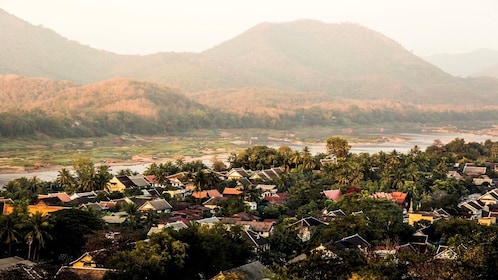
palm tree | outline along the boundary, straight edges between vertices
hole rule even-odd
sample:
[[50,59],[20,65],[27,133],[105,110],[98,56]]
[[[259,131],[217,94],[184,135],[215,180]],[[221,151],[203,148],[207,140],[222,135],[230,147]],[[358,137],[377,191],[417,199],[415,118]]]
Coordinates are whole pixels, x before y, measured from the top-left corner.
[[127,219],[129,224],[133,230],[136,229],[142,213],[138,210],[139,208],[136,204],[132,203],[129,203],[124,205],[123,209],[127,214]]
[[[28,255],[28,260],[32,255],[34,259],[39,260],[40,250],[45,247],[45,242],[48,240],[53,239],[49,232],[52,226],[49,222],[48,217],[43,215],[41,212],[37,212],[28,218],[26,226],[28,230],[25,236],[29,246]],[[31,256],[31,248],[34,244],[34,251]]]
[[8,254],[10,257],[11,253],[11,248],[13,244],[18,242],[19,232],[19,227],[20,227],[16,220],[14,215],[6,215],[4,216],[0,216],[0,242],[8,246]]
[[56,180],[57,183],[64,187],[64,189],[69,188],[67,189],[71,189],[75,182],[75,179],[69,170],[65,168],[62,168],[58,173]]
[[94,179],[97,189],[102,190],[106,187],[107,183],[113,178],[113,176],[110,172],[111,168],[107,165],[100,165],[97,170],[97,173]]

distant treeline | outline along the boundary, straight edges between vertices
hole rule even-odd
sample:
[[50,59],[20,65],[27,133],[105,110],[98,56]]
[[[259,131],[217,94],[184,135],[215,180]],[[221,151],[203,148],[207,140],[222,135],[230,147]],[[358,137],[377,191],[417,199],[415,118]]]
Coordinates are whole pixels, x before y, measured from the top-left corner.
[[449,123],[467,121],[494,122],[494,111],[488,110],[462,112],[450,111],[439,112],[429,111],[377,109],[361,109],[354,106],[345,111],[332,111],[321,108],[299,109],[293,112],[275,115],[249,113],[242,115],[227,113],[211,109],[196,109],[184,114],[169,113],[165,110],[154,117],[137,115],[125,112],[119,112],[99,113],[94,115],[81,117],[76,114],[72,116],[65,116],[47,113],[40,110],[30,111],[4,112],[0,113],[0,137],[33,137],[39,135],[45,135],[58,138],[100,136],[108,134],[117,134],[127,133],[149,135],[164,135],[196,129],[211,129],[218,128],[223,129],[240,128],[289,129],[301,126],[323,126],[376,125],[383,125],[391,123],[404,123],[431,124],[443,122]]

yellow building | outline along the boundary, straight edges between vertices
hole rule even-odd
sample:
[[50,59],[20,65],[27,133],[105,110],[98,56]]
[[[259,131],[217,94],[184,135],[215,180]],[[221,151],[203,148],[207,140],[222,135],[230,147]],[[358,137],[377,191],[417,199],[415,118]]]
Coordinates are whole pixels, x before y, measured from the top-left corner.
[[[36,204],[27,206],[28,212],[31,215],[36,213],[39,212],[44,216],[50,213],[65,209],[70,209],[70,207],[66,207],[50,205],[45,204],[42,200]],[[14,205],[10,204],[4,204],[3,213],[3,215],[7,215],[11,214],[14,210]]]
[[409,212],[408,215],[408,223],[409,225],[413,225],[417,222],[425,220],[431,224],[436,221],[445,218],[449,218],[450,215],[443,210],[439,209],[432,212],[424,211]]
[[483,217],[478,219],[478,223],[482,225],[489,226],[495,224],[496,224],[496,217]]

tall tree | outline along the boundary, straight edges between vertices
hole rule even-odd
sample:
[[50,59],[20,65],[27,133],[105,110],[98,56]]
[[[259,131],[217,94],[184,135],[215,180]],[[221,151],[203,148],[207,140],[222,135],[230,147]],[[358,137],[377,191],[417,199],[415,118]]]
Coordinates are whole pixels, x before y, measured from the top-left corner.
[[[35,260],[39,260],[40,250],[45,247],[45,245],[48,240],[52,239],[52,235],[50,233],[50,229],[52,228],[52,224],[49,221],[48,217],[43,215],[41,212],[36,212],[29,217],[26,224],[27,232],[25,236],[29,246],[28,253],[28,259],[32,258]],[[31,254],[31,248],[34,248],[33,254]]]
[[326,144],[326,149],[328,154],[330,155],[334,155],[338,158],[345,158],[348,154],[351,147],[348,143],[346,139],[339,137],[331,137],[327,139]]
[[68,169],[64,168],[62,168],[62,169],[58,171],[58,174],[56,180],[57,183],[66,190],[73,190],[75,182],[75,178],[74,177]]
[[15,215],[4,215],[0,217],[0,242],[8,246],[8,255],[11,256],[11,249],[13,244],[17,243],[20,238],[20,225],[16,219]]

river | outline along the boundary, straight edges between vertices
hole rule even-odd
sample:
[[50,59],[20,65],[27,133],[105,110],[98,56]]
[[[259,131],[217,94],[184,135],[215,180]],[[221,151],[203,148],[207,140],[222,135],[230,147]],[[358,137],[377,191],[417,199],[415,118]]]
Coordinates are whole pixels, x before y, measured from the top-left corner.
[[[498,137],[486,134],[452,133],[391,133],[385,135],[379,134],[364,135],[366,136],[385,137],[388,141],[377,143],[351,143],[351,153],[368,153],[372,154],[380,151],[389,152],[395,150],[404,154],[416,145],[422,150],[433,144],[437,138],[444,144],[448,143],[456,138],[460,138],[464,139],[466,143],[471,142],[475,142],[482,143],[487,140],[498,141]],[[58,176],[58,171],[37,171],[26,173],[10,173],[0,174],[0,186],[4,186],[9,181],[17,178],[24,177],[31,178],[35,176],[44,181],[52,181]],[[296,150],[302,150],[306,145],[310,150],[313,155],[314,154],[325,152],[325,143],[293,143],[274,141],[270,141],[263,144],[270,147],[277,148],[284,145]],[[118,172],[123,169],[129,169],[141,173],[145,171],[149,164],[139,164],[135,165],[121,165],[111,166],[111,172]],[[209,160],[204,160],[205,164],[210,164]]]

